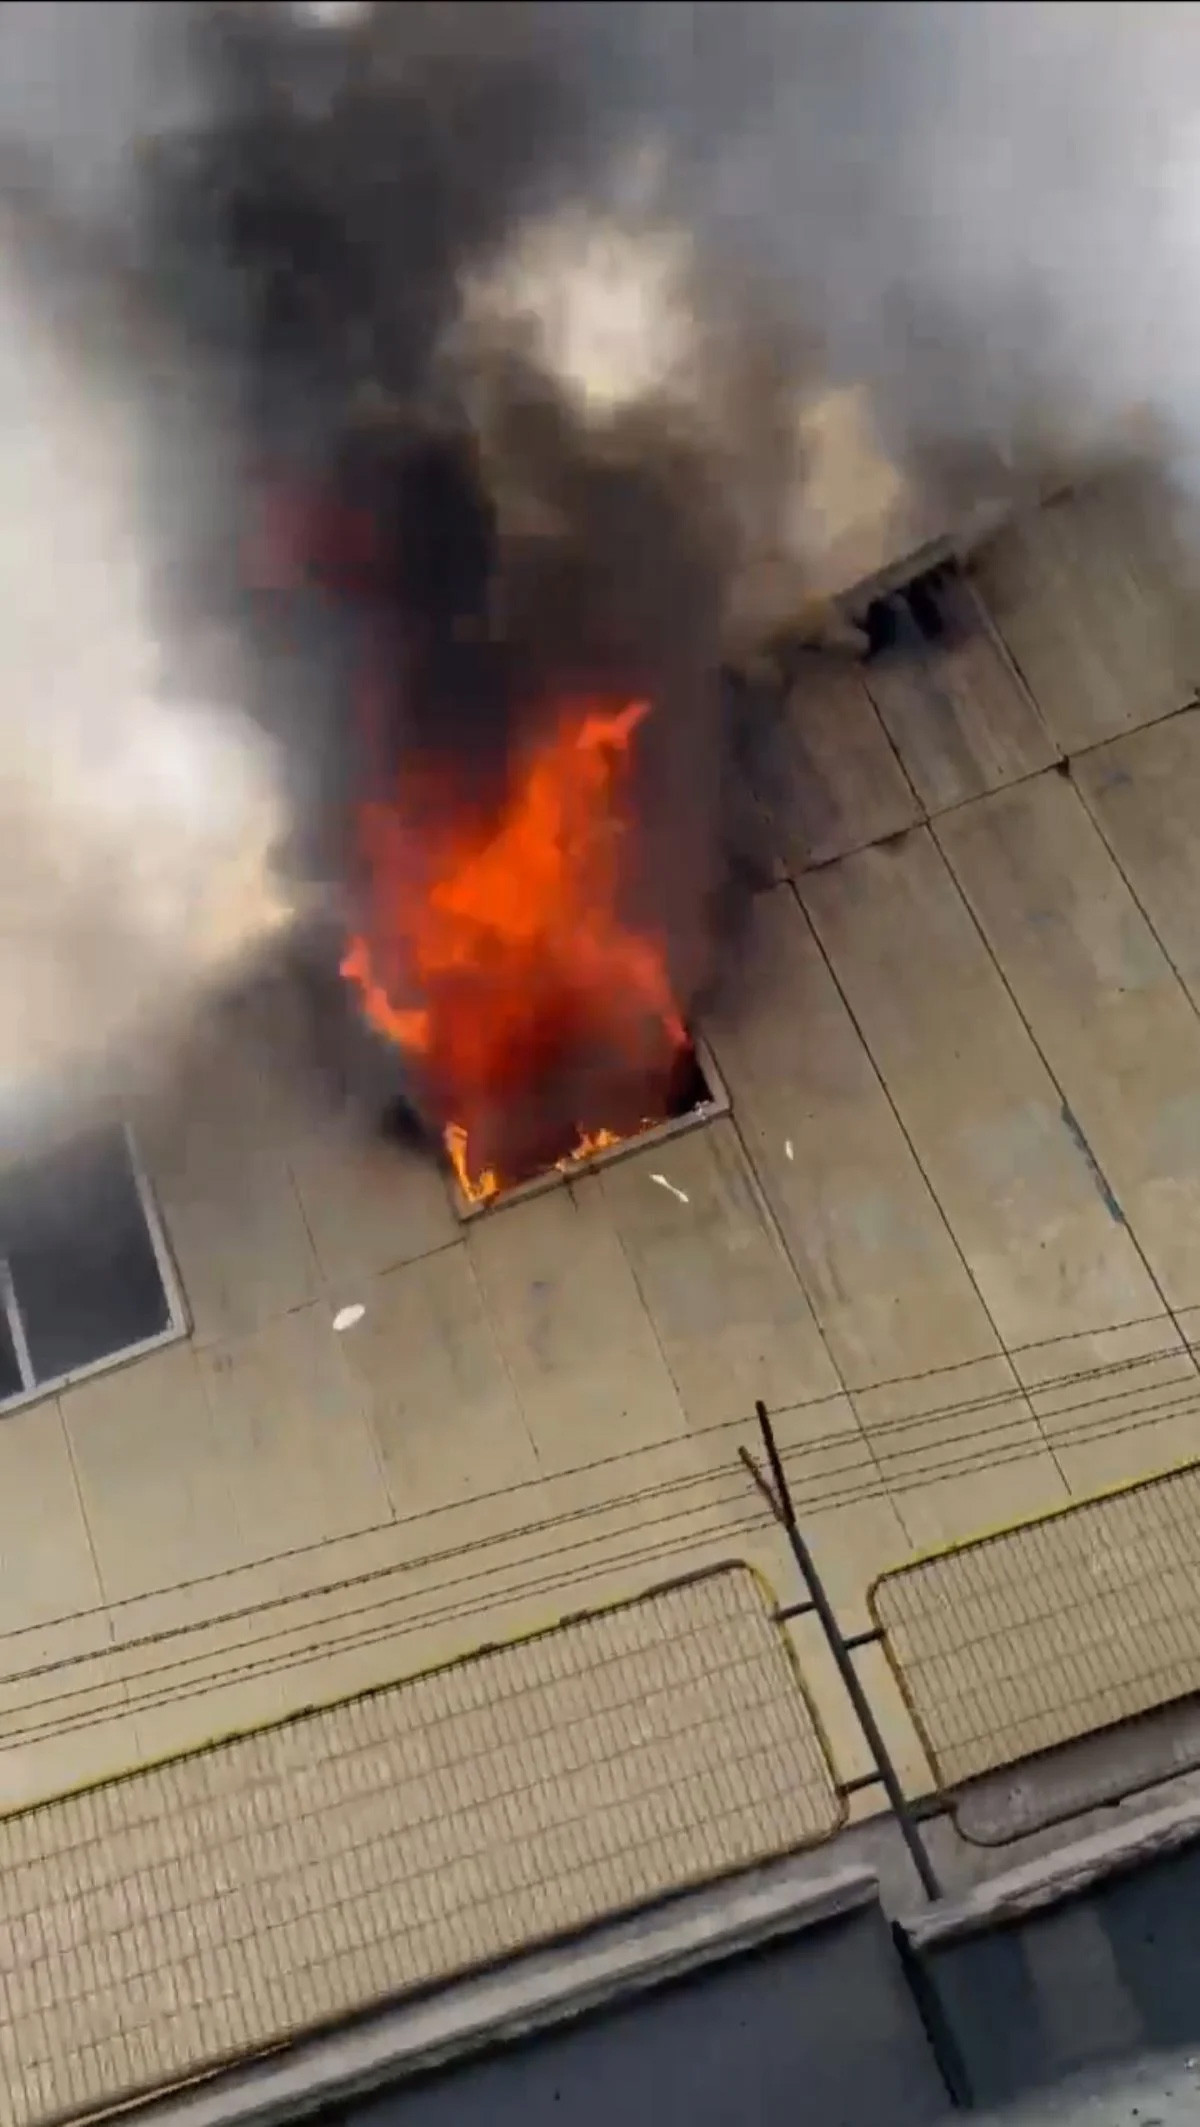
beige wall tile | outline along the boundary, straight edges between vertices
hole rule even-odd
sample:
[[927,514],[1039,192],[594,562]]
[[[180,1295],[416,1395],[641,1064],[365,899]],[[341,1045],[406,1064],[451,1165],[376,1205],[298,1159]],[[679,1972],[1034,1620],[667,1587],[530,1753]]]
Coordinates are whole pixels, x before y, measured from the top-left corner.
[[857,670],[841,659],[806,658],[769,746],[757,787],[779,863],[789,876],[909,826],[921,816],[919,806]]
[[1194,1003],[1200,1007],[1200,928],[1196,921],[1200,888],[1200,711],[1192,710],[1094,749],[1073,765],[1073,780]]
[[374,1278],[361,1287],[365,1318],[343,1337],[346,1365],[362,1388],[380,1446],[398,1516],[526,1483],[539,1475],[538,1460],[464,1243]]
[[[867,1628],[862,1603],[863,1545],[878,1537],[883,1557],[905,1556],[904,1532],[881,1500],[871,1509],[842,1510],[805,1521],[805,1531],[841,1624],[847,1632]],[[785,1625],[793,1661],[815,1711],[837,1779],[848,1782],[873,1770],[869,1749],[819,1621],[811,1615]],[[869,1649],[855,1656],[870,1684],[872,1702],[903,1781],[916,1793],[929,1783],[923,1755],[882,1663]],[[742,1556],[760,1579],[773,1604],[782,1607],[803,1599],[800,1578],[784,1532],[766,1521],[744,1542]],[[865,1800],[868,1809],[881,1806],[878,1795]]]
[[684,1431],[685,1417],[628,1264],[593,1180],[557,1189],[489,1214],[470,1226],[466,1245],[541,1466],[548,1474]]
[[935,812],[1038,771],[1054,760],[1056,749],[1029,694],[990,625],[974,587],[963,577],[948,570],[939,581],[923,587],[925,601],[936,612],[942,632],[931,640],[924,637],[911,609],[900,595],[891,601],[899,636],[894,646],[873,657],[864,670],[864,682],[925,810]]
[[1038,1456],[1046,1445],[1036,1417],[1007,1357],[998,1357],[952,1370],[887,1384],[854,1394],[853,1403],[884,1486],[899,1508],[915,1494],[936,1487],[964,1487],[962,1498],[972,1497],[969,1481]]
[[110,1609],[96,1597],[88,1607],[63,1611],[40,1622],[32,1606],[15,1611],[15,1621],[0,1633],[0,1726],[14,1702],[3,1695],[12,1691],[23,1705],[26,1699],[57,1695],[70,1672],[84,1670],[92,1657],[106,1656],[111,1648],[113,1630]]
[[1127,1231],[1112,1220],[1081,1148],[1063,1120],[1059,1093],[932,838],[921,830],[895,845],[862,852],[803,880],[801,895],[859,1027],[1001,1338],[1007,1347],[1152,1313],[1159,1298]]
[[1014,1361],[1073,1496],[1087,1497],[1111,1486],[1132,1482],[1200,1455],[1200,1378],[1194,1356],[1172,1318],[1160,1316],[1087,1337],[1067,1340],[1014,1355]]
[[[910,1799],[933,1793],[935,1786],[932,1769],[896,1681],[881,1647],[868,1647],[857,1656],[860,1674],[903,1788]],[[852,1801],[852,1819],[876,1813],[886,1806],[886,1799],[878,1788]],[[913,1897],[917,1886],[913,1877]]]
[[1073,1497],[1088,1498],[1115,1486],[1131,1484],[1200,1458],[1200,1408],[1191,1408],[1176,1414],[1142,1421],[1135,1426],[1111,1430],[1080,1441],[1077,1445],[1057,1445],[1056,1457]]
[[125,1643],[116,1655],[145,1756],[182,1748],[395,1679],[426,1660],[461,1651],[476,1640],[469,1608],[471,1587],[459,1544],[496,1534],[451,1516],[417,1516],[410,1523],[282,1552],[255,1565],[132,1601],[118,1618]]
[[1198,659],[1190,567],[1170,537],[1171,502],[1153,482],[1113,479],[1060,499],[1007,528],[976,561],[975,573],[984,601],[1053,735],[1070,753],[1183,707],[1195,694]]
[[126,1716],[95,1720],[66,1732],[44,1735],[35,1739],[0,1742],[0,1815],[72,1792],[98,1780],[118,1777],[143,1761],[135,1726]]
[[151,1354],[129,1366],[78,1384],[60,1398],[105,1598],[116,1601],[226,1569],[245,1560],[263,1534],[246,1526],[223,1431],[218,1429],[204,1389],[196,1353],[186,1344]]
[[319,1288],[317,1261],[287,1161],[281,1153],[268,1149],[226,1156],[164,1176],[159,1171],[152,1175],[197,1342],[203,1344],[246,1333],[312,1300]]
[[456,1659],[481,1645],[541,1630],[578,1610],[623,1599],[706,1567],[742,1557],[769,1522],[723,1434],[698,1438],[686,1435],[480,1501],[417,1518],[397,1532],[407,1554],[391,1573],[381,1572],[364,1589],[297,1600],[288,1607],[293,1645],[305,1638],[318,1651],[311,1662],[283,1680],[296,1704],[313,1704],[435,1662]]
[[136,1736],[126,1714],[125,1687],[111,1654],[112,1624],[105,1608],[57,1401],[49,1400],[0,1421],[0,1813],[126,1767],[137,1760]]
[[839,1385],[806,1296],[771,1221],[732,1122],[724,1119],[602,1169],[597,1179],[604,1206],[620,1238],[690,1423],[700,1427],[748,1415],[759,1396],[772,1408],[830,1394]]
[[239,1521],[259,1556],[382,1524],[392,1518],[392,1506],[363,1391],[349,1368],[327,1304],[320,1303],[289,1314],[252,1335],[202,1350],[198,1363],[220,1453],[238,1500]]
[[730,1427],[699,1435],[687,1433],[653,1447],[561,1473],[544,1490],[545,1507],[555,1518],[553,1526],[527,1545],[528,1577],[539,1582],[542,1601],[556,1599],[548,1570],[549,1562],[572,1600],[577,1586],[614,1587],[621,1593],[666,1580],[718,1558],[741,1556],[744,1540],[760,1526],[765,1512],[737,1455],[738,1429]]
[[[788,1455],[819,1451],[849,1437],[860,1435],[860,1426],[851,1398],[844,1391],[804,1403],[781,1406],[769,1413],[777,1444]],[[754,1446],[756,1454],[761,1435],[756,1420],[747,1418],[739,1430],[738,1438]]]
[[380,1138],[372,1139],[360,1130],[330,1127],[296,1142],[290,1150],[290,1167],[324,1281],[343,1300],[361,1298],[355,1287],[364,1279],[458,1241],[461,1230],[450,1203],[446,1181],[432,1153]]
[[841,1377],[850,1388],[983,1356],[998,1349],[996,1336],[793,893],[785,886],[756,897],[737,982],[707,1030],[731,1093],[741,1136],[809,1296]]
[[1013,1525],[1066,1502],[1069,1488],[1056,1458],[1046,1447],[958,1475],[893,1487],[891,1496],[913,1551],[969,1540]]
[[1081,1448],[1110,1434],[1133,1431],[1164,1418],[1181,1416],[1200,1401],[1200,1373],[1173,1319],[1160,1315],[1083,1337],[1066,1339],[1014,1353],[1013,1363],[1049,1442],[1057,1449]]
[[1196,1629],[1197,1467],[1024,1523],[983,1542],[929,1557],[881,1582],[874,1603],[949,1782],[956,1782],[1127,1719],[1195,1690],[1200,1657]]
[[1081,801],[1068,782],[1052,773],[942,816],[934,829],[1043,1054],[1169,1305],[1189,1306],[1200,1300],[1200,1021]]
[[243,1607],[234,1593],[236,1576],[213,1575],[208,1580],[127,1601],[99,1614],[89,1645],[81,1644],[71,1667],[10,1683],[8,1705],[0,1704],[0,1726],[11,1736],[41,1737],[48,1731],[86,1739],[95,1731],[120,1729],[121,1768],[184,1749],[202,1747],[214,1739],[276,1717],[290,1709],[287,1687],[291,1664],[307,1649],[306,1620],[284,1609]]
[[[134,1762],[149,1765],[181,1753],[207,1749],[211,1745],[255,1730],[314,1704],[309,1676],[293,1685],[292,1670],[263,1667],[248,1658],[240,1662],[231,1657],[222,1676],[205,1683],[199,1678],[166,1678],[156,1693],[149,1682],[130,1681],[131,1724],[136,1741]],[[295,1666],[302,1672],[307,1666],[298,1655]],[[373,1673],[372,1684],[387,1680]]]
[[102,1597],[60,1408],[53,1398],[0,1417],[0,1633],[43,1623],[94,1607]]

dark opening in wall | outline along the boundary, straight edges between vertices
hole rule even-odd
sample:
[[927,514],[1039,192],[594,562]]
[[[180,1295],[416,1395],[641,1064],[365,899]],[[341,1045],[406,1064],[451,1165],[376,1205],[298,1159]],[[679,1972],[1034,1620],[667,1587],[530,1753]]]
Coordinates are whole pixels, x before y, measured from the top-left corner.
[[870,602],[862,621],[868,640],[868,659],[889,652],[920,649],[949,642],[964,631],[963,578],[955,563],[944,563],[915,577],[912,581]]

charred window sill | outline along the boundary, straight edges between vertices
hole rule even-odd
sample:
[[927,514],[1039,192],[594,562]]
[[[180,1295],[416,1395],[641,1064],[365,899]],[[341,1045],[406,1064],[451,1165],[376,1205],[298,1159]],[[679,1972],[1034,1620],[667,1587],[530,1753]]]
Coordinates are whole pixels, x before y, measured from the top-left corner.
[[535,1196],[623,1159],[671,1142],[680,1135],[730,1112],[730,1098],[710,1050],[700,1037],[692,1037],[697,1074],[694,1099],[681,1112],[636,1131],[594,1151],[552,1165],[482,1200],[470,1199],[453,1173],[449,1178],[451,1198],[456,1217],[464,1224]]

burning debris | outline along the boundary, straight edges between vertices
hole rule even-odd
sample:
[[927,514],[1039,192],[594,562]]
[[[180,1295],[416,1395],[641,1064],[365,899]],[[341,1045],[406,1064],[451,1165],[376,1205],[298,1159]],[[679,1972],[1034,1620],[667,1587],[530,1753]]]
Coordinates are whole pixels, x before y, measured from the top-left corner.
[[687,1205],[690,1201],[687,1193],[669,1180],[669,1178],[657,1171],[649,1175],[652,1182],[670,1194],[681,1204]]

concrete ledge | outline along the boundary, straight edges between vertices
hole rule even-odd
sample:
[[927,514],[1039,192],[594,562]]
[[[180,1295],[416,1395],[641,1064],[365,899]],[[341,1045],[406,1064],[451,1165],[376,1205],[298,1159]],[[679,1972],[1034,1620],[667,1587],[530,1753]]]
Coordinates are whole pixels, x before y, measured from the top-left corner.
[[293,2047],[137,2107],[137,2118],[160,2127],[269,2127],[347,2100],[664,1985],[672,1980],[877,1904],[877,1878],[866,1869],[842,1870],[814,1882],[809,1865],[792,1860],[777,1862],[530,1955]]
[[953,1820],[961,1837],[972,1845],[996,1848],[1058,1825],[1066,1825],[1092,1811],[1129,1801],[1200,1767],[1200,1700],[1192,1698],[1154,1709],[1112,1728],[1061,1746],[999,1772],[983,1775],[956,1793],[952,1803]]
[[1083,1895],[1112,1878],[1163,1859],[1200,1840],[1200,1798],[1134,1817],[987,1881],[959,1898],[950,1899],[901,1923],[906,1940],[917,1951],[931,1950],[1020,1920]]
[[1200,1802],[1196,1799],[1118,1819],[1109,1828],[1001,1876],[929,1913],[921,1912],[895,1933],[940,2057],[953,2059],[956,2088],[977,2106],[1004,2105],[1082,2071],[1090,2073],[1151,2051],[1195,2046],[1200,2035]]

